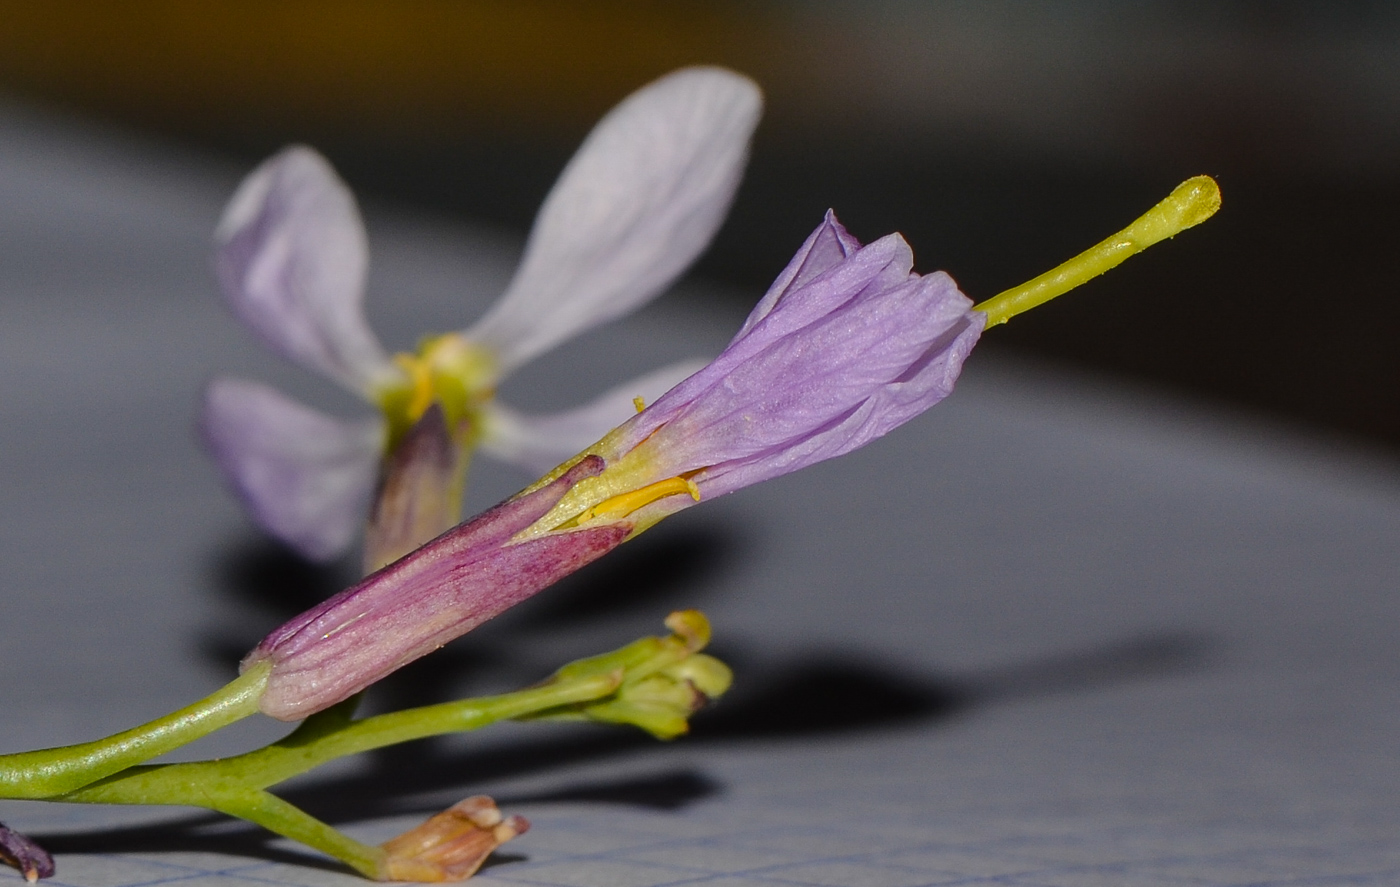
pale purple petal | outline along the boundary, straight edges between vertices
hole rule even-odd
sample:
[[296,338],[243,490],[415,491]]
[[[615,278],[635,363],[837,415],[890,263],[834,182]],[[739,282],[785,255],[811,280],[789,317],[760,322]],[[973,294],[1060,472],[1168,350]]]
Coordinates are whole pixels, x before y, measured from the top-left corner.
[[753,309],[734,339],[744,338],[753,326],[768,315],[779,300],[788,290],[805,286],[816,277],[840,263],[861,248],[861,244],[840,224],[833,211],[829,209],[822,223],[809,237]]
[[624,524],[561,533],[518,544],[506,544],[510,537],[545,514],[578,481],[603,469],[597,457],[584,460],[551,484],[507,502],[465,523],[272,632],[244,661],[244,668],[261,661],[272,661],[272,670],[259,706],[264,713],[283,720],[302,718],[353,695],[403,665],[442,646],[619,545],[632,529]]
[[[849,450],[872,438],[858,433],[862,425],[848,426],[847,421],[864,407],[874,410],[876,437],[940,399],[932,386],[919,384],[928,365],[941,365],[948,345],[969,329],[975,342],[976,333],[966,315],[972,303],[959,293],[947,275],[930,275],[873,298],[861,299],[787,337],[775,341],[712,384],[667,425],[667,439],[678,441],[674,453],[681,461],[670,474],[679,474],[714,465],[702,478],[718,480],[731,463],[749,463],[759,474],[766,465],[780,474]],[[906,379],[936,398],[916,397],[913,413],[904,407],[890,414],[876,407],[898,403],[883,395],[887,386],[907,384]]]
[[[912,254],[903,239],[894,234],[860,248],[829,214],[726,350],[706,368],[682,382],[607,439],[597,451],[611,463],[635,448],[645,448],[649,478],[684,476],[696,482],[703,498],[728,492],[842,454],[878,438],[932,406],[951,392],[964,360],[980,335],[985,319],[944,272],[921,276],[911,272]],[[682,495],[648,506],[648,515],[660,515],[692,504]]]
[[370,497],[374,489],[384,437],[381,420],[346,421],[330,417],[293,401],[266,385],[239,379],[216,379],[206,390],[201,431],[223,472],[257,523],[270,533],[312,560],[330,560],[347,549],[365,524]]
[[365,321],[362,310],[368,255],[365,232],[352,194],[321,155],[304,146],[292,146],[268,159],[244,180],[227,207],[216,231],[216,272],[227,301],[240,318],[272,349],[286,358],[321,373],[359,394],[367,394],[397,372]]
[[603,435],[636,414],[635,398],[640,397],[644,403],[652,403],[675,385],[705,367],[705,361],[685,361],[664,367],[616,387],[593,401],[575,409],[546,415],[522,414],[495,400],[488,405],[481,450],[500,459],[538,473],[545,472],[599,440]]
[[824,426],[784,441],[779,441],[745,459],[740,457],[719,464],[694,478],[707,496],[720,495],[850,452],[892,431],[950,395],[966,358],[979,339],[984,320],[978,312],[965,312],[907,368],[901,380],[882,384],[850,410],[829,420]]
[[465,335],[496,350],[505,373],[573,335],[631,311],[668,287],[708,244],[726,214],[747,159],[748,143],[761,112],[761,95],[751,80],[721,68],[689,68],[670,74],[632,94],[601,120],[566,168],[537,216],[519,271],[498,304]]
[[781,299],[767,305],[761,303],[754,312],[763,314],[745,328],[705,370],[678,384],[629,425],[619,443],[623,449],[641,441],[712,387],[774,344],[795,337],[806,327],[823,322],[852,303],[909,284],[912,253],[899,235],[889,235],[851,254],[849,258],[810,277],[804,286],[781,290]]

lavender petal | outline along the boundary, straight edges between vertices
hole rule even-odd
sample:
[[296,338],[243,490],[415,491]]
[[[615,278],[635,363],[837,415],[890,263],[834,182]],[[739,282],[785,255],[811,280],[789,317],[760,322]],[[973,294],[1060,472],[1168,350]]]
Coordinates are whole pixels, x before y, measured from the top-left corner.
[[[834,315],[854,303],[878,302],[890,305],[889,292],[909,283],[912,255],[906,243],[897,235],[891,235],[859,249],[840,263],[824,268],[804,286],[780,291],[780,299],[770,305],[757,307],[754,313],[766,312],[744,329],[708,367],[672,388],[643,414],[628,423],[617,440],[619,448],[630,449],[694,404],[711,388],[731,386],[730,378],[745,375],[757,379],[765,390],[785,383],[780,379],[767,380],[762,372],[755,375],[754,364],[768,347],[789,347],[812,338],[807,328],[818,329]],[[802,348],[819,371],[830,359],[851,354],[853,341],[845,341],[838,335],[837,340],[822,347],[834,348],[832,352]]]
[[499,303],[464,335],[496,349],[505,373],[573,335],[634,310],[669,286],[708,244],[727,212],[747,159],[748,143],[761,112],[761,94],[750,80],[725,69],[700,67],[676,71],[632,94],[601,120],[574,156],[539,211],[519,270]]
[[397,373],[365,321],[362,307],[368,255],[365,231],[352,194],[321,155],[304,146],[292,146],[268,159],[244,180],[227,207],[216,232],[216,272],[227,301],[234,311],[269,347],[286,358],[321,373],[359,394],[366,394]]
[[268,386],[245,380],[218,378],[206,389],[201,427],[202,435],[226,478],[260,526],[310,559],[325,562],[347,549],[364,525],[377,474],[383,437],[382,423],[378,420],[350,422],[327,416],[293,401]]
[[[829,213],[723,353],[704,369],[685,380],[594,448],[610,464],[641,448],[646,472],[638,484],[680,476],[692,480],[706,499],[846,453],[891,431],[948,395],[986,320],[945,273],[921,276],[912,272],[912,252],[897,234],[860,247]],[[671,496],[643,507],[632,516],[642,525],[693,503],[684,496]]]
[[832,210],[828,210],[821,225],[810,235],[790,262],[780,274],[746,319],[734,340],[744,338],[755,324],[767,316],[789,290],[804,286],[822,273],[837,265],[861,248],[861,244],[840,223]]
[[482,450],[500,459],[528,469],[537,474],[545,472],[597,441],[606,433],[636,413],[635,398],[651,403],[677,384],[705,367],[704,361],[684,361],[664,367],[613,388],[593,401],[571,410],[547,415],[531,415],[520,413],[497,401],[487,406],[486,434],[481,443]]

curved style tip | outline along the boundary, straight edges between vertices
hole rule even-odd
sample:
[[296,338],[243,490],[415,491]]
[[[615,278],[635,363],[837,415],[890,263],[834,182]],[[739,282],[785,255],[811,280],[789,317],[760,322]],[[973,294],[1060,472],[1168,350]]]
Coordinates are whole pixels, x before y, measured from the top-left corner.
[[1193,227],[1205,221],[1215,214],[1221,207],[1222,199],[1218,184],[1210,176],[1200,175],[1187,180],[1177,187],[1165,200],[1163,204],[1171,204],[1178,208],[1179,222],[1178,231]]

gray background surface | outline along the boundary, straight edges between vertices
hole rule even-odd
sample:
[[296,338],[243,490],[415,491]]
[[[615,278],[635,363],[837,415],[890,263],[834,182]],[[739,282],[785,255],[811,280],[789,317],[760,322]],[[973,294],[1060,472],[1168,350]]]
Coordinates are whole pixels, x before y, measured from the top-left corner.
[[[692,510],[381,687],[374,705],[394,706],[528,683],[568,660],[656,631],[668,609],[699,605],[716,623],[716,650],[737,667],[739,686],[684,739],[664,746],[620,731],[513,726],[368,757],[294,786],[289,796],[359,836],[379,841],[462,796],[486,791],[536,824],[479,877],[482,883],[573,885],[1165,885],[1400,883],[1397,602],[1400,469],[1391,459],[1145,393],[975,353],[956,396],[919,420],[856,454]],[[0,665],[7,677],[0,743],[7,750],[80,741],[148,719],[215,689],[263,633],[348,577],[348,570],[308,571],[257,537],[219,482],[192,435],[199,386],[217,371],[269,379],[330,409],[358,409],[320,382],[265,355],[218,303],[208,268],[209,233],[240,171],[11,110],[0,111],[0,409]],[[254,829],[197,812],[4,803],[0,818],[56,850],[61,884],[351,884],[352,875]],[[506,237],[371,206],[371,319],[392,348],[475,318],[506,282],[519,244]],[[642,314],[561,348],[512,379],[503,393],[521,408],[560,407],[669,359],[715,353],[742,319],[732,300],[696,301],[683,289]],[[279,735],[280,725],[254,718],[188,752],[227,753]],[[475,507],[507,495],[529,478],[480,460],[471,483]]]

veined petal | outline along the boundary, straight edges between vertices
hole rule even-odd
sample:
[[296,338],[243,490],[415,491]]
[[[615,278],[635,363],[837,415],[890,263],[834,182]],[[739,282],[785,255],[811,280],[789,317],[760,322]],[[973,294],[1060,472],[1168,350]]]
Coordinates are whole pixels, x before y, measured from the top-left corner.
[[762,104],[760,90],[747,78],[721,68],[685,68],[650,84],[624,100],[595,127],[562,174],[537,217],[516,276],[498,303],[466,335],[495,349],[505,373],[573,335],[631,311],[663,291],[704,249],[721,223],[740,180]]
[[[628,424],[617,444],[629,449],[699,398],[719,380],[745,366],[770,347],[787,341],[804,341],[800,333],[810,326],[825,324],[832,316],[908,284],[913,254],[901,236],[890,235],[851,252],[847,258],[808,277],[802,286],[788,286],[777,290],[778,299],[764,297],[740,333],[706,369],[675,386],[635,420]],[[869,330],[856,325],[850,338],[838,331],[832,336],[840,353],[848,353],[856,341],[869,341]],[[828,364],[819,352],[799,351],[818,364],[818,372]],[[906,337],[912,330],[899,330],[891,328]],[[817,229],[819,235],[833,217]],[[885,299],[875,300],[883,304],[891,304]],[[794,270],[791,264],[784,275]]]
[[361,395],[397,373],[364,318],[362,308],[368,257],[366,237],[353,195],[322,156],[305,146],[291,146],[266,161],[245,179],[228,205],[216,231],[216,272],[226,299],[238,316],[279,355],[323,374]]
[[[820,415],[823,407],[829,411],[827,421],[805,436],[789,426],[787,436],[774,435],[761,446],[750,447],[749,453],[716,465],[695,478],[707,495],[719,495],[850,452],[892,431],[951,394],[965,359],[980,338],[986,316],[969,310],[970,300],[950,298],[932,310],[944,324],[942,330],[918,353],[905,352],[904,360],[884,365],[889,375],[902,368],[893,381],[883,382],[857,371],[850,374],[855,383],[875,384],[863,401],[853,399],[845,405],[835,398],[813,411]],[[942,273],[949,290],[957,293],[950,279]],[[832,385],[833,394],[839,394],[839,386]],[[805,394],[795,390],[794,395],[801,398]]]
[[224,378],[213,381],[206,390],[201,433],[223,472],[258,525],[311,560],[326,561],[345,551],[365,524],[370,497],[375,486],[384,435],[381,420],[346,421],[328,416],[291,400],[268,386],[245,380]]
[[818,276],[839,264],[862,247],[860,242],[848,232],[836,217],[833,210],[829,208],[822,223],[808,238],[753,309],[736,335],[735,340],[745,337],[754,326],[766,317],[789,290],[801,288]]
[[695,360],[672,364],[615,387],[593,401],[575,409],[546,415],[523,414],[497,401],[490,402],[485,409],[485,433],[480,448],[497,458],[541,474],[599,440],[606,433],[636,413],[636,399],[649,404],[675,385],[704,367],[705,361]]
[[[710,375],[709,384],[666,423],[664,446],[655,438],[664,475],[677,475],[704,469],[694,478],[710,496],[842,454],[880,436],[932,405],[950,392],[962,359],[981,331],[981,320],[970,315],[971,304],[946,274],[936,273],[888,289],[866,290],[822,318],[772,342],[720,375]],[[946,386],[937,384],[951,370]]]

